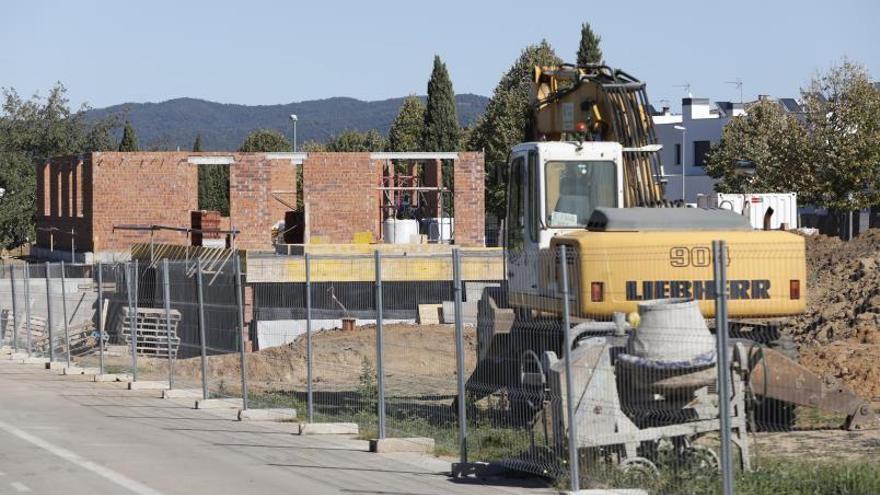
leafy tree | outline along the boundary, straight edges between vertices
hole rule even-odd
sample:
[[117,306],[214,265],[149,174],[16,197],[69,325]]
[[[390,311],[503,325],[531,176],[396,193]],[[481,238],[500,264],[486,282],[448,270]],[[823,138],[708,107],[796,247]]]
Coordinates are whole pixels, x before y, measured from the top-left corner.
[[139,151],[139,148],[135,131],[131,125],[130,121],[126,120],[123,130],[123,134],[119,146],[118,151],[123,152],[134,152]]
[[[723,192],[796,191],[802,202],[840,211],[850,211],[880,204],[880,92],[871,83],[867,71],[860,65],[846,61],[817,76],[802,91],[804,114],[801,120],[782,112],[774,101],[760,102],[749,109],[748,115],[735,118],[723,131],[721,142],[712,149],[707,159],[707,172],[720,180],[715,189]],[[751,160],[756,166],[755,176],[749,178],[736,176],[733,169],[738,160]]]
[[197,135],[193,144],[192,151],[195,152],[202,152],[203,150],[201,133],[199,132]]
[[601,37],[595,34],[588,22],[584,22],[581,27],[581,37],[577,55],[577,66],[584,66],[594,64],[600,64],[604,61],[600,45]]
[[347,130],[338,135],[333,137],[329,142],[324,145],[324,150],[331,152],[377,152],[386,150],[388,146],[388,142],[384,136],[374,129],[364,132],[353,130]]
[[[719,180],[715,188],[720,191],[742,193],[799,191],[805,188],[806,174],[791,173],[804,165],[803,154],[809,146],[806,130],[796,118],[784,112],[775,101],[765,100],[754,104],[745,115],[734,117],[723,129],[720,142],[712,148],[706,159],[706,172]],[[757,172],[751,177],[735,173],[739,161],[753,162]]]
[[539,44],[526,46],[512,66],[503,76],[494,91],[485,113],[473,126],[468,149],[485,151],[486,169],[486,210],[500,219],[505,215],[506,182],[502,178],[499,171],[505,168],[508,155],[512,146],[527,139],[527,127],[530,113],[529,98],[533,68],[537,65],[556,65],[563,63],[546,40],[542,40]]
[[802,90],[802,99],[805,107],[807,132],[810,137],[811,148],[808,173],[813,187],[800,193],[803,200],[835,210],[850,211],[880,204],[880,91],[871,83],[871,79],[865,67],[844,59],[841,64],[835,66],[825,73],[814,77],[808,87]]
[[400,152],[414,152],[422,150],[426,106],[417,96],[411,95],[405,99],[401,106],[397,116],[391,126],[388,139],[388,146],[391,151]]
[[456,150],[459,145],[459,136],[460,132],[456,110],[455,96],[450,78],[445,65],[441,60],[439,56],[435,56],[432,73],[428,83],[427,94],[427,102],[424,117],[423,149],[426,151],[439,152]]
[[270,129],[259,129],[249,134],[238,151],[245,152],[288,152],[292,151],[292,145],[283,134],[276,130]]
[[99,151],[107,151],[115,148],[111,133],[118,127],[118,118],[113,116],[90,123],[86,119],[87,104],[75,112],[70,109],[65,87],[60,83],[55,84],[44,99],[37,95],[27,100],[21,98],[13,88],[2,89],[3,102],[0,114],[0,188],[3,192],[0,202],[0,248],[11,249],[34,237],[35,177],[35,165],[49,157]]

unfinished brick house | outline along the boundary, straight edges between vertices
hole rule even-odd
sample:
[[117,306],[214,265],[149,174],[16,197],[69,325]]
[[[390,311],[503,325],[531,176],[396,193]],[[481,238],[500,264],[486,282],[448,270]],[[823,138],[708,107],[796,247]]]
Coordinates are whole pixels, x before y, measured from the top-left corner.
[[[273,250],[272,229],[296,203],[297,167],[303,167],[302,192],[307,214],[308,241],[327,243],[352,243],[357,235],[367,233],[373,239],[382,239],[381,186],[391,160],[421,158],[420,154],[361,153],[96,152],[79,156],[57,157],[37,166],[36,217],[38,231],[34,255],[68,259],[73,247],[78,259],[105,259],[125,257],[132,244],[153,241],[157,243],[185,244],[190,241],[185,233],[159,230],[153,232],[113,229],[122,225],[160,225],[186,228],[190,226],[191,212],[198,209],[198,166],[203,165],[230,166],[229,217],[222,219],[221,228],[240,230],[235,247],[251,250]],[[444,153],[453,164],[454,186],[451,193],[455,210],[455,244],[481,247],[484,243],[484,162],[482,153]]]

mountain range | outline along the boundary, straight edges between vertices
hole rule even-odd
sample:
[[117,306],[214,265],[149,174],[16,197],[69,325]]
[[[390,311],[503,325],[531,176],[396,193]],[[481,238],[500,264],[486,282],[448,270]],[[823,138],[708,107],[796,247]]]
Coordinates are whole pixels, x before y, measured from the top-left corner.
[[[293,131],[290,115],[297,114],[297,142],[301,145],[307,141],[325,142],[347,129],[363,131],[375,129],[386,135],[403,101],[404,97],[375,101],[366,101],[345,97],[335,97],[326,99],[297,102],[286,104],[254,106],[218,103],[194,98],[179,98],[156,103],[128,103],[90,110],[86,117],[90,119],[97,119],[116,114],[130,121],[135,129],[141,150],[190,150],[197,134],[201,132],[204,151],[229,151],[238,149],[250,131],[263,128],[277,129],[291,139]],[[470,125],[485,112],[489,99],[483,96],[471,94],[456,95],[458,117],[462,126]]]

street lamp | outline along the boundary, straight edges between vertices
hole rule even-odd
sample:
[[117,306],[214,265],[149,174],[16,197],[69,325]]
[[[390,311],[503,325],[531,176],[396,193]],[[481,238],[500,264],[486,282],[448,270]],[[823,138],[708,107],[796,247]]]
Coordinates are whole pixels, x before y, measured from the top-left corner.
[[682,138],[680,158],[681,160],[681,175],[682,197],[682,203],[686,205],[685,192],[686,162],[686,134],[687,128],[681,125],[677,125],[673,128],[682,132]]
[[297,150],[297,137],[296,130],[298,118],[296,114],[291,114],[289,117],[292,122],[293,126],[293,151],[296,152]]

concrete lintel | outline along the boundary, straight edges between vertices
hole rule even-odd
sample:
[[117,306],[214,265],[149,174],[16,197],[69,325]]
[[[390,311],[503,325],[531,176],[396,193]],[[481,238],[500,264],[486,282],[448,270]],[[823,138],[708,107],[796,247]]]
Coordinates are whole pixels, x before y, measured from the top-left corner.
[[188,164],[199,165],[231,165],[235,162],[233,156],[190,156],[187,160]]
[[285,421],[291,421],[296,419],[296,409],[288,408],[272,408],[268,409],[255,409],[239,410],[238,417],[239,421],[274,421],[278,422]]
[[457,160],[460,155],[456,152],[374,152],[369,156],[373,160]]
[[298,165],[302,164],[304,160],[308,158],[308,153],[304,152],[271,152],[266,154],[266,158],[269,160],[289,160],[293,164]]
[[300,423],[299,428],[299,435],[359,435],[359,426],[355,423]]
[[412,437],[410,438],[395,438],[373,439],[369,440],[369,448],[370,452],[379,453],[422,453],[429,454],[434,452],[435,442],[433,438],[419,437]]

